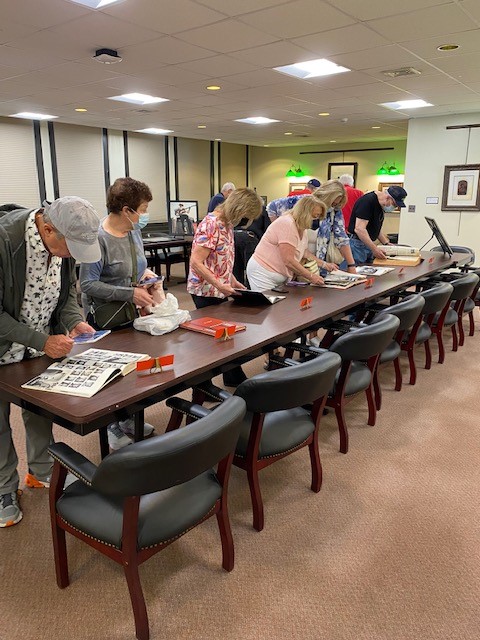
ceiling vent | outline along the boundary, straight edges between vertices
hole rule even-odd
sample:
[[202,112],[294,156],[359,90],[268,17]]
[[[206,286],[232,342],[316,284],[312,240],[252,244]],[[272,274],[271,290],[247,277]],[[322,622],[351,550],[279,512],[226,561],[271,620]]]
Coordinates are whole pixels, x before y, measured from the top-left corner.
[[294,134],[294,137],[299,138],[305,138],[310,137],[310,134],[302,133],[297,133],[299,134]]
[[412,67],[401,68],[392,70],[388,70],[382,71],[383,75],[392,78],[400,77],[409,76],[421,75],[421,71],[418,70]]

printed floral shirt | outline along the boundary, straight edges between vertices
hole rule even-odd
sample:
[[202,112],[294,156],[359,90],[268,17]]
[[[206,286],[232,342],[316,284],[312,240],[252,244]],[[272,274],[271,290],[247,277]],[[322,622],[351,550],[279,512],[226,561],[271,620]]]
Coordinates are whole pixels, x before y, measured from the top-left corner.
[[[231,284],[234,260],[234,238],[233,229],[220,221],[216,215],[209,213],[199,224],[193,240],[192,250],[198,245],[211,251],[203,264],[213,273],[218,280],[224,284]],[[207,297],[225,298],[224,294],[207,282],[191,268],[190,269],[187,286],[187,291],[191,294]]]
[[[40,332],[48,334],[51,317],[58,303],[61,284],[61,270],[62,258],[52,255],[49,262],[49,254],[42,241],[35,222],[35,215],[37,211],[33,211],[28,218],[25,230],[26,254],[25,287],[24,297],[19,317],[20,322]],[[0,359],[0,365],[22,361],[26,350],[24,345],[13,342],[10,347]],[[43,355],[43,353],[29,347],[29,357],[37,357]]]
[[326,214],[325,219],[320,221],[317,236],[317,240],[316,257],[325,261],[328,246],[332,232],[334,237],[334,244],[339,248],[343,246],[349,245],[350,241],[346,232],[344,222],[342,211],[338,210],[329,209]]
[[267,206],[267,211],[268,215],[272,218],[277,218],[284,214],[287,211],[291,210],[298,201],[305,195],[312,195],[310,194],[303,194],[301,195],[290,196],[271,201]]

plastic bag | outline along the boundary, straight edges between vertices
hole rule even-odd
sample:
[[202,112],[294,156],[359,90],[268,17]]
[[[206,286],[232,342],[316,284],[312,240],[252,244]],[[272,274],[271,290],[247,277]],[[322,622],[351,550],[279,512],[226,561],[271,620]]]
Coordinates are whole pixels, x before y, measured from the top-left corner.
[[140,331],[148,332],[152,335],[162,335],[176,329],[181,323],[191,319],[190,312],[178,309],[178,300],[171,293],[167,293],[164,301],[150,308],[151,312],[150,314],[136,319],[133,324],[134,328]]

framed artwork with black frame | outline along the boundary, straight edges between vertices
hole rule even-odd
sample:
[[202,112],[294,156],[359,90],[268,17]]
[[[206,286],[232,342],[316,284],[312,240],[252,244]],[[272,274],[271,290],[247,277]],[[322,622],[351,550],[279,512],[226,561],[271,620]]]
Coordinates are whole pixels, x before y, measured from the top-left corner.
[[198,201],[184,200],[170,200],[169,203],[168,213],[169,233],[178,236],[193,235],[195,231],[198,220]]
[[453,165],[445,166],[442,200],[441,211],[447,211],[451,210],[458,211],[480,211],[480,187],[479,183],[480,175],[480,164],[471,164],[469,165]]
[[328,180],[333,179],[337,179],[344,174],[348,174],[352,176],[354,181],[354,186],[356,186],[357,180],[358,166],[358,162],[337,162],[333,163],[328,163]]

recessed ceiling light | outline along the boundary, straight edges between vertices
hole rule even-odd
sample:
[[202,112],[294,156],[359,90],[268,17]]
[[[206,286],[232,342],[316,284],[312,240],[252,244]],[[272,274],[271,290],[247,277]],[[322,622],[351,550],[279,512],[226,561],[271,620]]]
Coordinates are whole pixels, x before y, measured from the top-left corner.
[[322,112],[317,115],[324,117],[331,115],[330,114],[329,112],[328,112]]
[[197,128],[201,129],[205,129],[206,127],[206,125],[197,125]]
[[58,118],[58,116],[52,115],[40,114],[29,112],[20,112],[16,114],[12,114],[11,117],[15,117],[24,119],[39,120],[48,120]]
[[77,112],[84,113],[82,112],[87,112],[87,109],[85,108],[75,108],[75,111]]
[[94,9],[102,8],[111,4],[116,3],[123,1],[124,0],[69,0],[75,3]]
[[397,110],[419,108],[433,106],[433,104],[427,102],[422,99],[414,99],[412,100],[406,100],[394,102],[381,103],[379,106],[383,106],[390,109]]
[[137,132],[150,134],[159,135],[165,135],[173,132],[173,130],[169,130],[157,128],[145,128],[147,129],[137,130],[135,131]]
[[453,44],[444,44],[437,47],[437,50],[442,51],[451,51],[455,50],[459,48],[459,45]]
[[318,59],[274,68],[273,69],[282,73],[302,79],[307,79],[324,76],[327,76],[350,71],[350,69],[336,64],[324,58]]
[[250,124],[265,124],[270,123],[281,122],[278,120],[272,119],[265,117],[247,117],[249,118],[239,119],[238,119],[234,121]]
[[332,143],[336,143],[337,141],[335,140],[331,140],[328,142]]
[[370,128],[375,129],[379,129],[382,127],[378,126],[373,126]]
[[168,101],[170,100],[164,98],[151,96],[146,94],[138,93],[130,93],[128,94],[124,94],[117,96],[110,97],[107,99],[125,102],[133,104],[142,105],[153,104]]
[[221,139],[219,138],[215,138],[215,141],[221,141]]
[[284,135],[288,136],[293,135],[293,132],[285,132]]
[[217,85],[210,85],[205,88],[208,90],[213,91],[217,91],[221,89],[221,87]]

